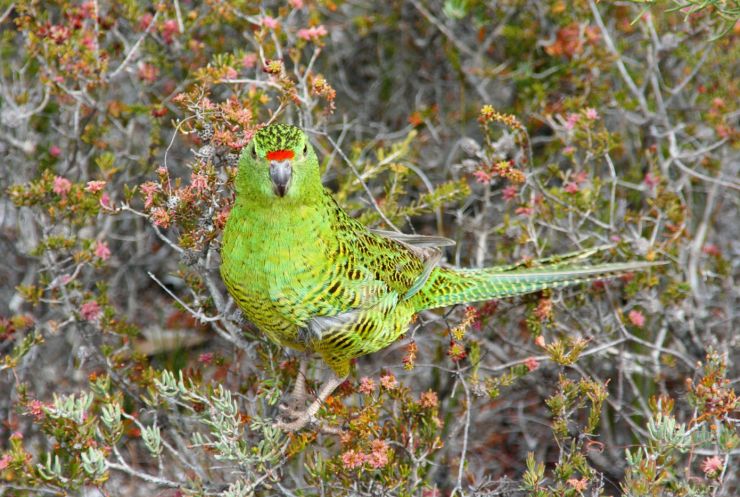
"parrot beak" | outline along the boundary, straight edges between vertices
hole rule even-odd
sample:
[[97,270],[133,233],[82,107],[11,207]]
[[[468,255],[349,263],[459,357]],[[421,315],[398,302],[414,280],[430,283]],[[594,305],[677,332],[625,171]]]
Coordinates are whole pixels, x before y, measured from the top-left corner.
[[273,160],[269,162],[270,172],[270,177],[273,184],[273,190],[278,196],[283,197],[286,193],[289,187],[292,176],[292,168],[290,160]]

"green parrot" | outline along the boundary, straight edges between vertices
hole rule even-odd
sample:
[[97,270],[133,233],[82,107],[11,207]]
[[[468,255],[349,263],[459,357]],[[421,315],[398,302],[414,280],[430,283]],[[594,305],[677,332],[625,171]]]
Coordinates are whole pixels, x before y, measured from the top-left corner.
[[530,265],[518,264],[480,269],[461,269],[442,266],[440,246],[455,243],[445,238],[406,235],[394,232],[371,230],[349,216],[322,184],[317,156],[304,132],[295,126],[274,123],[259,130],[241,153],[236,180],[236,199],[223,232],[220,272],[228,290],[245,316],[273,342],[309,354],[318,354],[335,373],[322,386],[315,401],[301,411],[298,406],[305,401],[305,363],[303,359],[293,395],[295,409],[287,409],[291,422],[278,421],[278,427],[291,431],[300,429],[313,418],[323,402],[348,375],[351,359],[383,349],[406,332],[414,316],[422,310],[513,296],[609,277],[622,272],[647,269],[656,263],[642,262],[617,263],[589,266],[577,263],[599,249],[536,261]]

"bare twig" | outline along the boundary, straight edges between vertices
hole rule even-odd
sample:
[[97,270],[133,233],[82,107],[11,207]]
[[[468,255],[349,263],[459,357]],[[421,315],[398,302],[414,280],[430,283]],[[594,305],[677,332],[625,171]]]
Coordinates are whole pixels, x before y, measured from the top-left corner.
[[380,208],[372,193],[352,162],[337,145],[331,137],[327,134],[326,136],[328,140],[350,168],[355,176],[361,184],[367,195],[371,203],[386,224],[397,232],[401,232],[401,230],[393,223],[386,216]]
[[137,52],[141,44],[149,34],[156,24],[160,12],[158,9],[144,32],[135,43],[119,66],[107,77],[108,82],[114,80],[127,66]]

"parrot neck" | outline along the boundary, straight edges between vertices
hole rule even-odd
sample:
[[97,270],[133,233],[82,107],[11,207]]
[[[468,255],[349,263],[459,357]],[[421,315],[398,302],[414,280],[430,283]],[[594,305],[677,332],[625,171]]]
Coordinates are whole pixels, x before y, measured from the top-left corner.
[[242,215],[249,211],[265,216],[265,220],[268,222],[275,216],[281,213],[289,214],[294,211],[306,208],[319,209],[325,204],[319,196],[307,196],[303,195],[299,197],[286,196],[282,197],[273,196],[266,202],[264,198],[256,198],[249,195],[237,195],[232,210],[238,210]]
[[291,231],[301,227],[302,222],[309,218],[316,221],[326,221],[331,212],[329,206],[332,202],[327,202],[328,193],[323,189],[315,195],[295,197],[286,196],[281,198],[276,196],[265,203],[264,199],[242,194],[237,196],[228,219],[240,220],[242,226],[263,226],[269,230],[287,229]]

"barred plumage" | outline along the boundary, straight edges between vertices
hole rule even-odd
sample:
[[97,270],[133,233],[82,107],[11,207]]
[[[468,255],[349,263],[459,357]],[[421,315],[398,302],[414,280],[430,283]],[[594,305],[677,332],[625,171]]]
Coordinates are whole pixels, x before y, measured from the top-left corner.
[[[348,374],[350,359],[382,349],[404,334],[415,313],[428,308],[514,296],[549,288],[557,288],[635,270],[644,270],[653,264],[642,262],[607,264],[591,267],[580,264],[593,250],[540,260],[527,266],[520,264],[484,269],[456,269],[438,266],[440,251],[436,246],[447,244],[444,239],[401,235],[385,232],[372,232],[344,212],[321,183],[317,158],[304,133],[292,125],[271,125],[259,131],[242,153],[236,182],[237,198],[223,234],[221,274],[229,291],[246,316],[277,344],[303,351],[318,353],[337,374],[334,383]],[[294,429],[303,425],[297,421],[287,427]]]

